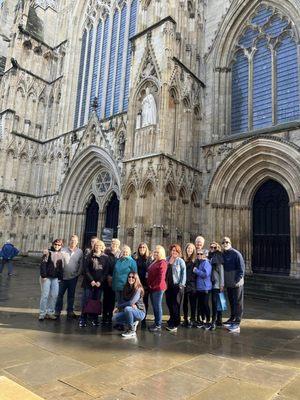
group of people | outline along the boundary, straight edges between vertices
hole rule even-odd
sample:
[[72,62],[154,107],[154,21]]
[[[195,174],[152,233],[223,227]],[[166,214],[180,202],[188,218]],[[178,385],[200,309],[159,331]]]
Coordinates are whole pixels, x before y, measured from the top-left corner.
[[[59,319],[63,308],[63,298],[67,290],[67,319],[78,318],[74,311],[75,291],[79,277],[82,276],[81,314],[78,325],[83,328],[87,326],[90,320],[93,326],[99,326],[99,315],[102,315],[102,324],[112,323],[113,327],[120,330],[123,337],[135,337],[138,322],[145,328],[149,302],[151,300],[154,316],[154,323],[148,326],[149,332],[160,332],[162,328],[162,307],[164,295],[169,313],[166,329],[175,333],[180,325],[187,328],[199,328],[212,331],[223,325],[230,332],[240,332],[240,325],[243,313],[243,305],[245,264],[241,253],[232,247],[230,238],[224,237],[220,246],[216,241],[210,243],[209,250],[205,249],[205,239],[199,235],[193,243],[187,243],[183,252],[178,244],[171,244],[168,256],[163,246],[157,245],[152,253],[146,243],[140,243],[136,251],[133,255],[129,246],[125,245],[121,248],[119,239],[112,239],[111,246],[107,248],[104,243],[96,237],[91,238],[90,247],[83,252],[78,246],[78,236],[72,235],[68,246],[64,247],[61,239],[54,240],[51,249],[44,252],[40,268],[41,296],[39,320],[50,319]],[[230,309],[230,316],[226,323],[222,321],[222,308],[225,288],[227,293]],[[181,321],[181,307],[183,311],[183,321]]]

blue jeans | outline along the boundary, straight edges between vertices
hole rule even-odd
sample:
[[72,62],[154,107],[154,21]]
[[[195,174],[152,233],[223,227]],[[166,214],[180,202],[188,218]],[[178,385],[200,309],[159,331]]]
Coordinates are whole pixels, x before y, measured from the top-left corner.
[[77,283],[78,277],[74,278],[60,281],[59,286],[59,291],[56,304],[55,310],[56,314],[60,314],[63,308],[63,298],[66,291],[67,291],[67,313],[72,313],[74,309],[75,292]]
[[113,316],[112,321],[114,323],[124,324],[128,325],[131,329],[133,329],[133,325],[135,321],[142,321],[145,317],[145,312],[136,308],[130,307],[132,306],[128,306],[126,307],[125,307],[123,312],[119,312]]
[[59,283],[57,278],[45,278],[47,279],[40,278],[41,289],[40,310],[40,316],[46,317],[45,316],[46,314],[51,315],[53,315],[55,311],[55,306],[58,294],[59,288]]
[[160,327],[162,323],[162,302],[164,291],[158,291],[154,292],[151,292],[150,295],[151,301],[155,319],[155,325]]
[[0,272],[1,274],[4,268],[5,264],[7,264],[8,272],[8,274],[12,274],[13,272],[13,261],[11,260],[6,260],[2,259],[0,266]]

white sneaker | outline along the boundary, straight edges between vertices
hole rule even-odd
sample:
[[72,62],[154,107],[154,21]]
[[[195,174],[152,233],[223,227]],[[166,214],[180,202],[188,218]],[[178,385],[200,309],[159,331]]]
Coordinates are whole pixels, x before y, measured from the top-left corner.
[[121,334],[122,337],[127,338],[132,338],[136,337],[136,332],[132,330],[129,330]]
[[171,327],[167,326],[166,329],[167,331],[172,332],[177,332],[177,327]]
[[138,324],[139,324],[139,321],[135,321],[133,324],[133,331],[136,332]]
[[240,325],[236,324],[235,324],[231,325],[231,326],[227,328],[230,333],[240,333]]

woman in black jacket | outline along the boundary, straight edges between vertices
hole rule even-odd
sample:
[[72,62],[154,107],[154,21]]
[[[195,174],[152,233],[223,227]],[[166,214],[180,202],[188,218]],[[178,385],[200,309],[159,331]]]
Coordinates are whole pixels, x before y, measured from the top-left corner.
[[222,311],[218,311],[218,303],[219,293],[224,291],[224,270],[223,266],[224,262],[223,255],[221,250],[221,246],[215,241],[210,244],[210,249],[209,253],[208,258],[211,263],[212,267],[212,273],[211,277],[212,281],[212,322],[210,330],[215,330],[217,326],[220,327],[222,326]]
[[[79,323],[79,327],[83,327],[87,326],[88,313],[85,310],[85,306],[86,307],[89,300],[90,299],[96,300],[100,302],[102,292],[102,288],[103,284],[107,278],[109,270],[109,261],[108,256],[104,254],[105,245],[102,241],[98,240],[94,242],[94,246],[91,252],[85,260],[83,268],[83,277],[82,286],[83,290],[81,307],[82,305],[82,311]],[[98,315],[100,314],[94,313],[92,315],[91,313],[92,323],[93,326],[99,326]]]
[[50,251],[43,255],[42,260],[40,267],[40,276],[41,292],[40,307],[39,320],[43,322],[44,318],[54,320],[58,318],[55,315],[55,306],[58,294],[59,288],[59,281],[63,279],[63,256],[61,252],[62,244],[62,240],[57,239],[53,241]]
[[[147,315],[149,300],[149,292],[147,284],[147,277],[148,269],[153,260],[150,256],[150,252],[148,247],[146,243],[143,242],[139,244],[138,249],[136,254],[135,252],[134,258],[137,264],[137,268],[139,277],[142,285],[144,289],[144,295],[143,300],[144,302],[146,315]],[[146,317],[144,318],[142,322],[142,327],[145,328],[146,326]]]
[[[196,254],[196,248],[193,243],[189,243],[185,246],[184,253],[184,260],[186,264],[186,284],[184,290],[183,307],[184,319],[183,326],[189,328],[196,326],[196,321],[195,321],[197,300],[196,281],[196,275],[193,271],[195,266]],[[190,304],[190,321],[188,317],[189,315],[188,309]]]

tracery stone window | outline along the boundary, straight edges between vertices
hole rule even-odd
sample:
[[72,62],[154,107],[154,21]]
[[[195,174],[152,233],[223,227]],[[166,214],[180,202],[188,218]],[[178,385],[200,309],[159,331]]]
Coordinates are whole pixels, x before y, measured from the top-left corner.
[[92,105],[95,97],[98,98],[97,114],[100,119],[109,117],[127,110],[128,104],[130,70],[131,56],[131,45],[130,38],[136,33],[138,4],[138,0],[121,0],[97,2],[90,0],[88,10],[88,16],[83,33],[78,78],[74,128],[81,126],[87,123],[88,117],[92,110]]
[[236,46],[232,64],[231,109],[231,133],[241,133],[281,124],[300,119],[299,98],[299,72],[297,46],[295,34],[292,23],[286,17],[281,15],[278,11],[261,4],[257,9],[255,13],[239,38]]
[[103,196],[107,193],[110,188],[112,184],[112,178],[111,174],[107,171],[106,170],[102,170],[98,175],[96,178],[95,182],[95,186],[96,192],[100,195],[98,196]]

